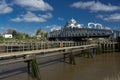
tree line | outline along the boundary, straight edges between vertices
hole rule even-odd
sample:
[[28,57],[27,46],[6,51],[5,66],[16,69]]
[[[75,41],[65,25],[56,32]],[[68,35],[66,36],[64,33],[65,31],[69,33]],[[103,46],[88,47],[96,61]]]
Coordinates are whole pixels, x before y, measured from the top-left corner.
[[[11,40],[33,40],[46,41],[47,39],[47,34],[49,33],[41,29],[35,30],[37,31],[33,34],[35,35],[32,35],[32,36],[26,33],[20,32],[16,31],[18,30],[11,29],[7,29],[5,33],[4,34],[0,36],[0,41]],[[12,34],[12,37],[14,38],[6,38],[2,36],[6,34]]]

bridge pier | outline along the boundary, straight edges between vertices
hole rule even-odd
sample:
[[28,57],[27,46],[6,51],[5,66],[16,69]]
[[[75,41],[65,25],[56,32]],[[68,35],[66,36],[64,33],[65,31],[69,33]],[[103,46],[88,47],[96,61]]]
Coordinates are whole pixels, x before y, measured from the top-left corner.
[[37,80],[41,80],[41,78],[38,66],[36,60],[37,59],[32,59],[25,61],[27,64],[28,77],[30,78],[31,75],[33,79]]
[[31,61],[32,60],[28,60],[27,63],[28,74],[30,74],[31,69],[30,71],[30,69],[31,65],[30,67]]
[[29,60],[23,61],[27,63],[27,68],[29,78],[31,75],[32,79],[39,80],[41,80],[40,74],[38,66],[36,59],[36,55],[34,54],[30,55],[26,55],[24,58]]
[[93,54],[95,54],[97,50],[94,48],[90,48],[92,49],[88,49],[82,50],[81,55],[88,58],[93,58]]
[[63,59],[65,63],[66,60],[66,55],[68,54],[63,54]]
[[75,60],[75,56],[72,52],[70,53],[69,54],[69,63],[75,65],[76,64]]
[[[110,42],[106,43],[107,42],[99,44],[98,43],[97,51],[98,49],[97,53],[99,53],[99,52],[102,53],[108,53],[115,52],[116,51],[115,46],[117,44],[112,42],[108,43]],[[100,52],[100,51],[101,51],[102,52]]]
[[89,49],[88,50],[86,53],[87,53],[87,58],[93,58],[93,50]]
[[71,50],[68,52],[65,50],[62,51],[66,53],[63,54],[63,59],[65,63],[67,56],[69,59],[69,64],[71,64],[75,65],[76,64],[75,59],[75,55],[74,55],[72,50]]

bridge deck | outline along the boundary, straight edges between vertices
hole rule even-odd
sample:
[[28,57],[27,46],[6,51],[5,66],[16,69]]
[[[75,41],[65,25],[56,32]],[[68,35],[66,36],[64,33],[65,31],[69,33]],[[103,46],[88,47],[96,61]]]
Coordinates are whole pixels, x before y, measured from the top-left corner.
[[79,49],[77,48],[85,49],[91,47],[95,47],[97,45],[95,44],[91,44],[89,45],[76,46],[70,47],[56,48],[47,49],[39,50],[25,51],[16,52],[2,53],[0,54],[0,58],[10,57],[15,56],[27,55],[36,54],[50,52],[62,50],[73,49]]
[[[82,50],[93,48],[98,45],[94,44],[90,44],[92,45],[84,45],[80,46],[68,47],[59,48],[49,49],[41,50],[27,51],[19,52],[5,53],[0,54],[0,58],[2,59],[3,58],[12,57],[12,61],[11,59],[9,60],[2,60],[5,62],[1,62],[0,65],[4,65],[13,63],[20,62],[32,59],[34,58],[34,54],[37,55],[35,54],[39,54],[41,55],[36,56],[36,58],[43,58],[52,56],[66,54],[72,52],[70,51],[75,52]],[[14,58],[14,56],[23,56],[19,58]],[[31,55],[25,58],[22,57],[24,56],[28,56],[26,55]],[[40,53],[45,53],[45,54],[40,54]],[[47,53],[48,52],[53,52],[51,53]],[[57,51],[59,52],[54,52]],[[63,51],[64,50],[66,51]]]

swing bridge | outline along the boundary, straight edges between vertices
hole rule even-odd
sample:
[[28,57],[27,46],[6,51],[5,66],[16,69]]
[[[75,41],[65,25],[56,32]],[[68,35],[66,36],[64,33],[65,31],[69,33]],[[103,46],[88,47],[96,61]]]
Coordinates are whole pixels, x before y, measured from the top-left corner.
[[72,41],[70,40],[75,41],[79,41],[85,38],[103,38],[114,39],[118,39],[116,38],[120,37],[120,31],[118,30],[114,30],[107,27],[104,27],[102,24],[98,23],[89,22],[87,27],[86,27],[81,24],[77,23],[78,22],[74,19],[72,19],[66,23],[64,27],[60,28],[52,28],[48,35],[48,39],[52,41],[52,40],[57,41]]

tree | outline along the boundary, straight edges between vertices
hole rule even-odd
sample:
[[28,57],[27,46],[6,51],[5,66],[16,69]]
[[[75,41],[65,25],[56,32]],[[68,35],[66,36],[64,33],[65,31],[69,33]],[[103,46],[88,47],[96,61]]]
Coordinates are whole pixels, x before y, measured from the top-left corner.
[[35,34],[37,38],[38,39],[42,41],[48,40],[47,39],[47,34],[49,34],[45,31],[41,29],[38,29]]
[[6,35],[7,34],[12,34],[14,38],[15,35],[16,37],[17,31],[13,29],[7,29]]
[[12,29],[8,29],[6,32],[6,34],[12,34],[14,39],[19,39],[17,40],[25,39],[29,39],[30,38],[28,34],[16,31],[17,30]]
[[2,35],[0,35],[0,41],[1,43],[4,39]]

